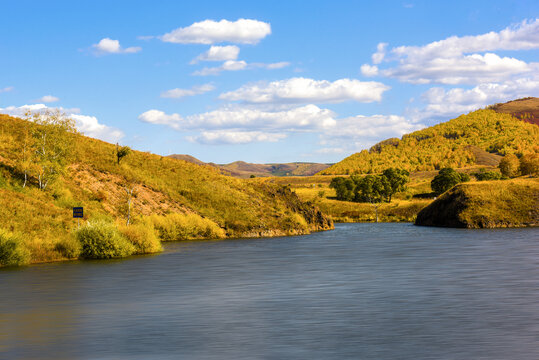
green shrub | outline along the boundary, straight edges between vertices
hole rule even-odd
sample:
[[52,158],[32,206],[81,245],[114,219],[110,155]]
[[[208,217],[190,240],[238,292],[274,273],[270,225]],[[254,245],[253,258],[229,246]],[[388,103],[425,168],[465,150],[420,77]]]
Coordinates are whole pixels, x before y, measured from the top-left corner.
[[152,215],[145,220],[149,222],[155,227],[159,235],[159,238],[164,241],[173,241],[193,239],[204,239],[221,238],[225,237],[225,232],[217,224],[210,220],[195,214],[185,214],[174,213],[164,216]]
[[469,177],[467,174],[461,173],[456,172],[453,168],[442,168],[439,172],[434,178],[431,182],[431,187],[437,196],[438,195],[443,193],[459,183],[469,181]]
[[75,234],[77,239],[82,245],[81,257],[91,259],[104,259],[129,256],[135,252],[135,246],[130,243],[119,231],[115,224],[102,221],[93,221],[88,223],[76,230]]
[[82,249],[81,244],[78,239],[72,236],[69,236],[62,239],[55,245],[54,249],[64,257],[70,259],[74,259],[79,257]]
[[128,226],[124,225],[118,227],[123,236],[126,238],[134,245],[136,254],[141,254],[161,252],[163,249],[160,241],[152,224],[132,224]]
[[473,174],[476,178],[479,181],[498,180],[502,179],[502,173],[501,173],[497,171],[487,171],[483,168],[477,172]]
[[27,249],[24,248],[21,238],[15,235],[4,230],[0,229],[0,266],[21,265],[29,263],[30,259],[30,255]]

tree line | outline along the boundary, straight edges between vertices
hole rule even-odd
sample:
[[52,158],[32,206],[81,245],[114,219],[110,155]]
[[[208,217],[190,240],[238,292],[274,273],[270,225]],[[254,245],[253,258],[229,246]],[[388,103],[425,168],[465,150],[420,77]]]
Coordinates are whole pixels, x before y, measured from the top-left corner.
[[382,175],[369,175],[363,176],[353,175],[349,177],[337,177],[333,178],[330,184],[331,188],[335,189],[336,193],[336,197],[338,200],[358,202],[367,202],[372,203],[391,202],[392,196],[398,192],[404,191],[409,180],[409,172],[405,170],[396,168],[390,168],[383,171]]

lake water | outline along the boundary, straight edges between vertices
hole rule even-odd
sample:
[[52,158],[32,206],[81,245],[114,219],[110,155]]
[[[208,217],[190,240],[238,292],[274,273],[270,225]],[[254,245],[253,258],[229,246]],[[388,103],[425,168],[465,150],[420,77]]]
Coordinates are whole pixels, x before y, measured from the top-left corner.
[[0,359],[415,359],[539,359],[539,229],[464,230],[417,227],[410,224],[339,224],[334,231],[284,238],[168,243],[164,254],[111,261],[91,261],[47,264],[0,271]]

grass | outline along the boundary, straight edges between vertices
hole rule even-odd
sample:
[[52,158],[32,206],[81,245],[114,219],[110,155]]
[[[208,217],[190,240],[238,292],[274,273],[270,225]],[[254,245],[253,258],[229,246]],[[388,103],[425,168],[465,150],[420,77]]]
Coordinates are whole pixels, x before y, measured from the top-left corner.
[[[314,209],[307,211],[310,205],[301,204],[295,193],[284,191],[281,185],[238,179],[223,175],[214,167],[194,164],[145,152],[133,151],[117,165],[115,145],[76,134],[71,135],[76,146],[68,158],[64,173],[44,191],[38,189],[36,173],[29,173],[27,186],[23,188],[24,174],[20,155],[26,129],[32,124],[20,119],[0,114],[0,229],[22,235],[22,245],[30,253],[29,262],[45,262],[89,256],[83,245],[81,250],[72,238],[78,223],[72,218],[72,206],[84,206],[84,222],[90,220],[94,223],[102,220],[116,224],[122,237],[128,238],[135,247],[134,253],[159,251],[160,245],[154,240],[173,240],[253,236],[265,234],[301,234],[332,228],[332,224],[323,215],[313,216]],[[126,222],[128,209],[136,222],[154,228],[155,235],[135,223],[127,228],[121,225]],[[133,190],[130,210],[126,188]]]
[[509,180],[484,181],[460,184],[449,190],[420,213],[417,218],[417,224],[422,225],[444,226],[476,228],[535,226],[539,225],[539,178],[517,178]]

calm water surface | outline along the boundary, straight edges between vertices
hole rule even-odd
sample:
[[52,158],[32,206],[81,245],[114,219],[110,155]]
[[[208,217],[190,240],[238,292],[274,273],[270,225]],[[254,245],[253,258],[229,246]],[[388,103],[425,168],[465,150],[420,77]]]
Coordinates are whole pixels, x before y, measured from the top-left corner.
[[49,264],[0,271],[0,359],[531,359],[539,359],[539,229],[483,230],[464,230],[417,227],[409,224],[342,224],[333,231],[297,237],[267,239],[169,243],[164,254],[117,261],[95,261]]

